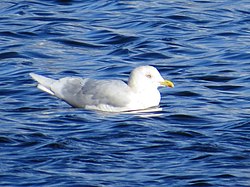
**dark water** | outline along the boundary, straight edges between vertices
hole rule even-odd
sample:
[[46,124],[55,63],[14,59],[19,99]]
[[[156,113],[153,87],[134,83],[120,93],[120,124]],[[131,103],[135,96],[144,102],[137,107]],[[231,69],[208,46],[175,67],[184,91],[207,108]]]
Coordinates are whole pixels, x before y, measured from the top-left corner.
[[[1,0],[0,5],[0,125],[0,186],[147,186],[250,186],[250,92],[249,88],[250,76],[250,5],[248,0],[212,1],[208,0],[178,1],[149,0],[143,1],[87,1],[73,0],[21,1]],[[66,104],[36,89],[35,84],[28,75],[31,71],[56,78],[72,75],[104,79],[111,78],[126,80],[130,70],[137,66],[146,64],[155,65],[164,77],[173,81],[176,87],[172,89],[161,89],[162,97],[161,105],[163,111],[151,113],[151,117],[140,115],[118,114],[114,115],[72,108]]]

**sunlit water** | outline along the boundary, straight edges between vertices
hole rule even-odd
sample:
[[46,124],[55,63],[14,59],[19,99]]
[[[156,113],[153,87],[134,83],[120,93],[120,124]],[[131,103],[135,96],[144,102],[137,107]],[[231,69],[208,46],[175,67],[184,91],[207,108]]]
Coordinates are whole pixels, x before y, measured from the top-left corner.
[[[235,1],[231,0],[223,1],[164,1],[160,0],[138,1],[81,1],[53,0],[41,1],[1,0],[0,5],[0,101],[0,186],[177,186],[250,186],[250,93],[249,88],[250,74],[250,4],[248,0]],[[164,78],[171,80],[176,84],[174,89],[161,88],[162,98],[159,110],[147,112],[113,114],[76,109],[38,90],[27,73],[34,72],[56,78],[72,76],[92,77],[98,79],[120,79],[126,81],[131,70],[140,65],[152,65],[158,68]]]

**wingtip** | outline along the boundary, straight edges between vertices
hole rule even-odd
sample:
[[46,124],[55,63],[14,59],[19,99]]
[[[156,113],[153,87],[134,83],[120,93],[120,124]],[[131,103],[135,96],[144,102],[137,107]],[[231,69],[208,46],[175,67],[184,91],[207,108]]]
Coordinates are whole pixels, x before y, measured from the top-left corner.
[[38,82],[37,87],[39,89],[52,95],[55,95],[53,91],[51,90],[51,86],[54,82],[56,80],[54,80],[50,78],[45,77],[41,75],[34,73],[29,73],[29,74],[32,78],[33,79]]
[[30,74],[29,72],[29,76],[33,78],[33,80],[36,74],[31,72]]

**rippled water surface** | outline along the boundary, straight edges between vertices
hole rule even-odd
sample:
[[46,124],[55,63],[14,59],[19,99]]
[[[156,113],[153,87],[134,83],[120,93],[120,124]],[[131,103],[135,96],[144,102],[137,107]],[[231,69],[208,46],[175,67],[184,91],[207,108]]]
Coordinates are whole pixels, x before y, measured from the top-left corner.
[[[107,1],[53,0],[41,1],[37,0],[23,1],[1,0],[0,5],[0,118],[0,186],[177,186],[250,186],[250,88],[250,2],[246,0],[212,1],[208,0],[176,1],[151,0],[141,1]],[[161,106],[162,110],[144,114],[112,114],[76,109],[38,90],[27,73],[34,72],[57,78],[68,76],[92,77],[98,79],[116,78],[126,81],[130,71],[135,67],[148,64],[157,67],[163,76],[176,84],[174,89],[160,89],[162,95]]]

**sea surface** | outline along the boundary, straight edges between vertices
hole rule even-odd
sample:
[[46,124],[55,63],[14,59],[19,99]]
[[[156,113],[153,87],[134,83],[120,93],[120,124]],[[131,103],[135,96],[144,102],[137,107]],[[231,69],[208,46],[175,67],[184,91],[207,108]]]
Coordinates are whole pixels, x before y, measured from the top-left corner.
[[[183,186],[246,187],[250,185],[250,0],[192,0],[188,1],[172,0],[66,0],[1,0],[0,5],[0,186],[42,186],[47,187],[66,186],[103,187],[162,186],[179,187]],[[35,83],[28,74],[33,72],[55,78],[70,76],[90,77],[97,79],[117,79],[127,81],[130,71],[139,65],[153,65],[159,70],[163,77],[174,82],[175,88],[160,88],[162,97],[160,105],[161,111],[143,112],[132,114],[99,112],[73,108],[62,101],[38,90]]]

